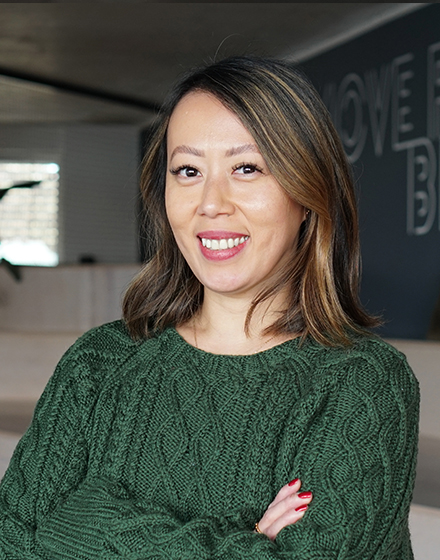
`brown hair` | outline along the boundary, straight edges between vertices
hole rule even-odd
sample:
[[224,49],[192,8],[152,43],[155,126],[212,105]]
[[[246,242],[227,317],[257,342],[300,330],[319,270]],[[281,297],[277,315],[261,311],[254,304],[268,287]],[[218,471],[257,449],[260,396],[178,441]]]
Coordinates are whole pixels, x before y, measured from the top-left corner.
[[298,69],[283,61],[248,57],[231,57],[190,73],[177,84],[169,96],[160,115],[144,160],[141,187],[150,238],[152,256],[127,290],[123,306],[124,317],[131,336],[144,338],[171,325],[185,324],[197,311],[203,300],[203,287],[188,266],[176,244],[165,212],[166,142],[168,122],[177,103],[189,92],[200,91],[211,94],[236,115],[252,135],[273,176],[292,199],[310,210],[300,232],[298,247],[287,266],[274,277],[271,286],[258,295],[251,305],[246,322],[247,329],[255,307],[286,288],[289,294],[286,309],[265,332],[270,333],[293,333],[311,336],[320,343],[328,345],[350,344],[350,334],[378,325],[377,319],[368,315],[360,304],[358,296],[359,272],[359,246],[356,202],[351,171],[339,139],[327,110],[312,85]]

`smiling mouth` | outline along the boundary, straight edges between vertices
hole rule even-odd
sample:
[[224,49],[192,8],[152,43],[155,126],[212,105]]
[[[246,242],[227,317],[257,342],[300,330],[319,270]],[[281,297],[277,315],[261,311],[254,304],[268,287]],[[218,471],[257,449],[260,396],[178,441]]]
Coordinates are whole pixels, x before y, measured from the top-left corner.
[[215,251],[230,249],[238,246],[242,244],[249,239],[249,236],[243,236],[241,237],[229,238],[213,239],[200,237],[203,246],[210,250]]

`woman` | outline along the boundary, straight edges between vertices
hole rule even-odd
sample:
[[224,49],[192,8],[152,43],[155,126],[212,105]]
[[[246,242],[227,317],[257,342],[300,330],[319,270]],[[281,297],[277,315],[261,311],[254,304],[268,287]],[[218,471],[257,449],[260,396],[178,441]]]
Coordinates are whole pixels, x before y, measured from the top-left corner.
[[358,300],[358,238],[353,184],[343,151],[325,108],[306,79],[296,70],[279,61],[232,57],[190,74],[179,83],[167,101],[145,158],[142,188],[154,246],[153,256],[128,290],[124,304],[124,320],[89,331],[65,354],[37,407],[32,426],[19,444],[0,490],[0,558],[261,559],[412,559],[407,520],[415,473],[418,409],[418,385],[403,356],[366,330],[377,323],[361,307]]

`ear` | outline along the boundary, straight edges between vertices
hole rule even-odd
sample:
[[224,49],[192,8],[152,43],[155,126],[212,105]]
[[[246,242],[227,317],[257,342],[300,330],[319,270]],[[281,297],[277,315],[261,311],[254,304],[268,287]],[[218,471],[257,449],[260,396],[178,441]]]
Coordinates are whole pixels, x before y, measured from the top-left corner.
[[311,212],[310,209],[303,207],[303,218],[302,222],[306,221],[309,216]]

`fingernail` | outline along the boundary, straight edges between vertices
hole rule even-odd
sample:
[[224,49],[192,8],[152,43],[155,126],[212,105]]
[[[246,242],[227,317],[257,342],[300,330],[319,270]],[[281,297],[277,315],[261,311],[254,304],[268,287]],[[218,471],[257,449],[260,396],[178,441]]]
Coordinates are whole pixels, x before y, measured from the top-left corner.
[[305,491],[298,494],[298,497],[302,499],[306,499],[312,497],[312,492],[308,491]]
[[299,480],[300,479],[296,478],[287,484],[289,485],[287,486],[292,486],[296,484]]
[[304,511],[308,509],[308,506],[306,505],[302,505],[295,509],[296,512],[300,512]]

